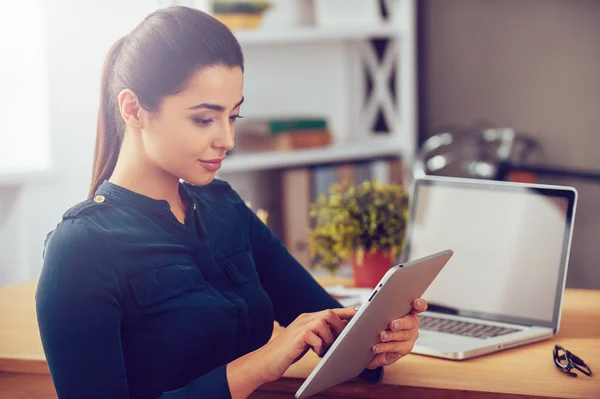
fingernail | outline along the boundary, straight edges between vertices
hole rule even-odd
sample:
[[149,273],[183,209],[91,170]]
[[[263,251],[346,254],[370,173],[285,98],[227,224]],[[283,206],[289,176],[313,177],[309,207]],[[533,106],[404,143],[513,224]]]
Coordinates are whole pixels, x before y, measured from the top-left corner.
[[419,300],[416,300],[416,306],[418,307],[422,307],[423,305],[423,301],[421,299],[417,299]]
[[394,322],[393,326],[395,330],[397,330],[401,327],[400,326],[399,322]]
[[383,340],[387,340],[386,341],[388,340],[390,336],[389,333],[387,333],[387,332],[383,334]]
[[360,308],[361,307],[357,306],[354,308],[355,312],[358,312]]
[[381,349],[380,346],[375,346],[374,349],[375,352],[378,353],[379,353]]

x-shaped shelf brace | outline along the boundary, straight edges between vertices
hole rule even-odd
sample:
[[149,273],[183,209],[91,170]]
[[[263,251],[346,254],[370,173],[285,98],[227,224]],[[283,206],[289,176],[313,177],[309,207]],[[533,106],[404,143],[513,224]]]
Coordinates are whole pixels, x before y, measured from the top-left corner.
[[399,107],[396,105],[389,86],[390,79],[393,73],[395,73],[394,68],[397,64],[399,51],[398,46],[397,39],[392,39],[388,41],[381,63],[379,62],[376,50],[369,40],[360,41],[358,45],[358,55],[373,83],[373,89],[367,98],[366,81],[363,82],[363,93],[365,98],[365,102],[361,110],[360,127],[362,131],[371,131],[375,125],[380,108],[389,131],[392,133],[400,116]]

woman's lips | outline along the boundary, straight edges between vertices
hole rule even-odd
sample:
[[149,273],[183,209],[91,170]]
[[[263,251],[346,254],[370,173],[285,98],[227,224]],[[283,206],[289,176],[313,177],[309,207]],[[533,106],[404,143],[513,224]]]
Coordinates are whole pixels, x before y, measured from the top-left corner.
[[216,171],[220,169],[222,164],[222,159],[215,159],[213,160],[199,160],[199,162],[203,167],[209,171]]

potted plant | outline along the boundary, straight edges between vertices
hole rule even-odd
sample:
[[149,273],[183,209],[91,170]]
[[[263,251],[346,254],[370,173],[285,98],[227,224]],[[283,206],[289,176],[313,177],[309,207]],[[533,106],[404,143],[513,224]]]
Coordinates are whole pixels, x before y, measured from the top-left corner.
[[351,262],[354,274],[355,287],[374,287],[393,264],[403,248],[408,208],[408,196],[401,186],[394,184],[383,184],[378,182],[366,181],[358,185],[334,184],[327,195],[323,195],[311,205],[311,216],[314,220],[314,226],[309,233],[309,248],[316,267],[322,267],[334,274],[343,262]]
[[230,30],[249,29],[255,29],[259,27],[262,21],[265,11],[269,9],[272,5],[272,1],[258,0],[213,0],[213,16],[225,24]]

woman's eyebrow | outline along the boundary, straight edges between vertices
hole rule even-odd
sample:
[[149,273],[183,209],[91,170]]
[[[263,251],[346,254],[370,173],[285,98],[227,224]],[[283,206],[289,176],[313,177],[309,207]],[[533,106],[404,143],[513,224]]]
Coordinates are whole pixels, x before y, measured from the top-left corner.
[[[201,103],[188,108],[188,109],[193,110],[199,109],[203,108],[213,110],[218,112],[222,112],[227,108],[221,105],[206,103]],[[242,99],[232,108],[234,109],[240,106],[244,101],[244,97],[242,97]]]

